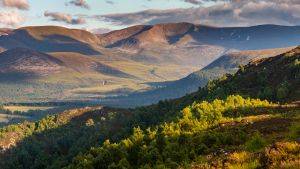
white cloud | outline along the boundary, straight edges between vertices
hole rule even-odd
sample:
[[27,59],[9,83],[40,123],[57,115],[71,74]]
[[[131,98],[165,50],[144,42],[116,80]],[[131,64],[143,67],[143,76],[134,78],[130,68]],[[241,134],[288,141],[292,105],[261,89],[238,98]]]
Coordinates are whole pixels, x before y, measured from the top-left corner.
[[65,23],[75,25],[79,24],[83,24],[86,23],[85,19],[81,18],[74,18],[69,14],[57,12],[50,12],[46,11],[44,14],[45,17],[50,17],[52,21],[64,22]]
[[20,24],[25,20],[18,12],[14,11],[6,11],[4,12],[0,12],[0,25],[7,27],[14,27]]
[[90,7],[86,1],[87,0],[73,0],[67,3],[68,4],[69,4],[84,8],[89,9]]
[[198,7],[186,9],[158,10],[149,10],[131,13],[100,15],[93,17],[99,20],[109,22],[115,25],[124,25],[124,26],[140,24],[152,24],[172,22],[188,22],[200,24],[206,24],[216,26],[245,26],[263,24],[271,24],[294,25],[300,25],[300,0],[204,0],[200,2],[209,1],[217,1],[221,2],[209,7]]
[[28,0],[0,0],[1,5],[5,7],[16,8],[22,10],[28,10],[29,8],[29,4]]

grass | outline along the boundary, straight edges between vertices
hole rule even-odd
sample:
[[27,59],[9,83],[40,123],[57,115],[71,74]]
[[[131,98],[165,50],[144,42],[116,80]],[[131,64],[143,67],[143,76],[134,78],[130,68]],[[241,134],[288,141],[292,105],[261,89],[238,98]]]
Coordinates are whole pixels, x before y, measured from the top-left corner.
[[21,106],[7,105],[9,106],[4,106],[4,109],[7,109],[11,111],[16,111],[27,112],[31,110],[46,110],[54,108],[55,107],[43,106],[44,107],[38,106]]

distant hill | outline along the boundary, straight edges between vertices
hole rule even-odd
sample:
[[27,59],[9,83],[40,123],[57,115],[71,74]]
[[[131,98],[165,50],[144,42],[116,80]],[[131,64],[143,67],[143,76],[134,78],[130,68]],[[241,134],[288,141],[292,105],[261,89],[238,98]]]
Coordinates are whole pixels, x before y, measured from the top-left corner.
[[244,65],[249,63],[249,61],[259,60],[260,59],[272,56],[275,56],[279,54],[284,53],[296,47],[289,47],[287,48],[278,48],[259,50],[250,50],[235,52],[229,53],[224,55],[220,57],[216,60],[210,64],[203,68],[203,70],[205,70],[213,68],[234,69],[237,69],[240,65]]
[[134,60],[144,62],[148,62],[157,64],[170,62],[184,65],[188,64],[193,65],[197,65],[199,69],[204,67],[222,55],[233,49],[236,50],[254,50],[295,46],[299,44],[300,34],[299,35],[300,26],[258,25],[260,26],[244,27],[213,27],[188,23],[171,23],[152,25],[142,25],[134,26],[120,30],[113,31],[102,35],[100,37],[102,44],[107,48],[117,49],[132,55]]
[[299,34],[300,26],[290,26],[268,25],[263,25],[248,27],[230,27],[226,28],[218,27],[213,27],[202,25],[197,25],[189,23],[170,23],[168,24],[146,25],[135,26],[124,29],[123,30],[115,31],[105,34],[101,38],[105,43],[107,47],[117,47],[126,48],[147,47],[159,44],[182,46],[183,45],[193,46],[198,45],[205,45],[221,46],[225,48],[232,48],[242,50],[246,50],[261,49],[294,46],[298,44],[300,35]]
[[280,48],[299,45],[300,33],[299,35],[300,26],[258,25],[260,26],[242,27],[213,27],[209,26],[192,24],[182,22],[184,23],[169,23],[153,25],[142,25],[134,26],[120,30],[113,31],[102,35],[100,37],[102,43],[105,47],[131,54],[133,59],[140,62],[156,64],[163,63],[174,63],[180,65],[191,65],[196,66],[200,69],[206,66],[219,57],[232,50],[254,50]]
[[69,29],[61,27],[51,26],[37,26],[35,27],[27,27],[16,29],[12,31],[5,36],[0,36],[0,46],[6,49],[10,49],[18,47],[28,48],[39,51],[44,52],[71,52],[71,51],[89,55],[95,55],[101,53],[94,49],[93,45],[98,45],[100,44],[99,40],[96,35],[86,31],[82,30],[73,29]]

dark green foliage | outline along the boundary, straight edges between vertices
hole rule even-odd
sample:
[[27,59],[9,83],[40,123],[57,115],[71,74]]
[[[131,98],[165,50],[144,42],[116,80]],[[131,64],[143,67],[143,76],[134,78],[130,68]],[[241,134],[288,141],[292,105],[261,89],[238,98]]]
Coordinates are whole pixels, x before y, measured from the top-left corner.
[[246,143],[245,145],[247,150],[250,151],[256,151],[261,149],[265,147],[266,146],[266,142],[262,137],[260,133],[256,132]]
[[288,96],[291,89],[290,90],[289,83],[286,81],[285,81],[279,85],[276,92],[276,95],[278,99],[283,99],[287,97]]

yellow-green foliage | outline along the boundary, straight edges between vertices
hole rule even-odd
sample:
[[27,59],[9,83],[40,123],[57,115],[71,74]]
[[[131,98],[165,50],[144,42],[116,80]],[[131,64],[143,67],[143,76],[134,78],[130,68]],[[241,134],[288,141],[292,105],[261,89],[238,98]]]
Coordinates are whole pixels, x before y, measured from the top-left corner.
[[265,163],[267,168],[290,168],[295,169],[299,168],[300,162],[300,144],[295,142],[279,142],[265,149],[264,153],[262,155],[261,162]]
[[[239,109],[240,115],[258,107],[270,107],[274,105],[266,101],[262,101],[255,99],[245,99],[240,96],[233,95],[224,100],[215,100],[211,102],[206,102],[196,103],[183,109],[181,117],[177,120],[172,122],[162,124],[153,128],[149,128],[145,131],[139,128],[135,128],[131,136],[117,143],[112,143],[108,140],[100,147],[91,149],[87,154],[78,156],[69,168],[80,168],[84,166],[87,168],[94,166],[102,168],[120,168],[124,167],[135,168],[175,168],[189,163],[195,160],[200,156],[216,150],[219,146],[241,145],[245,143],[246,139],[245,133],[241,131],[224,131],[204,130],[216,126],[224,117],[224,113]],[[255,135],[249,145],[257,143],[257,135]],[[249,166],[257,166],[256,162],[252,161],[246,164]],[[240,161],[247,161],[246,157],[241,157]]]

